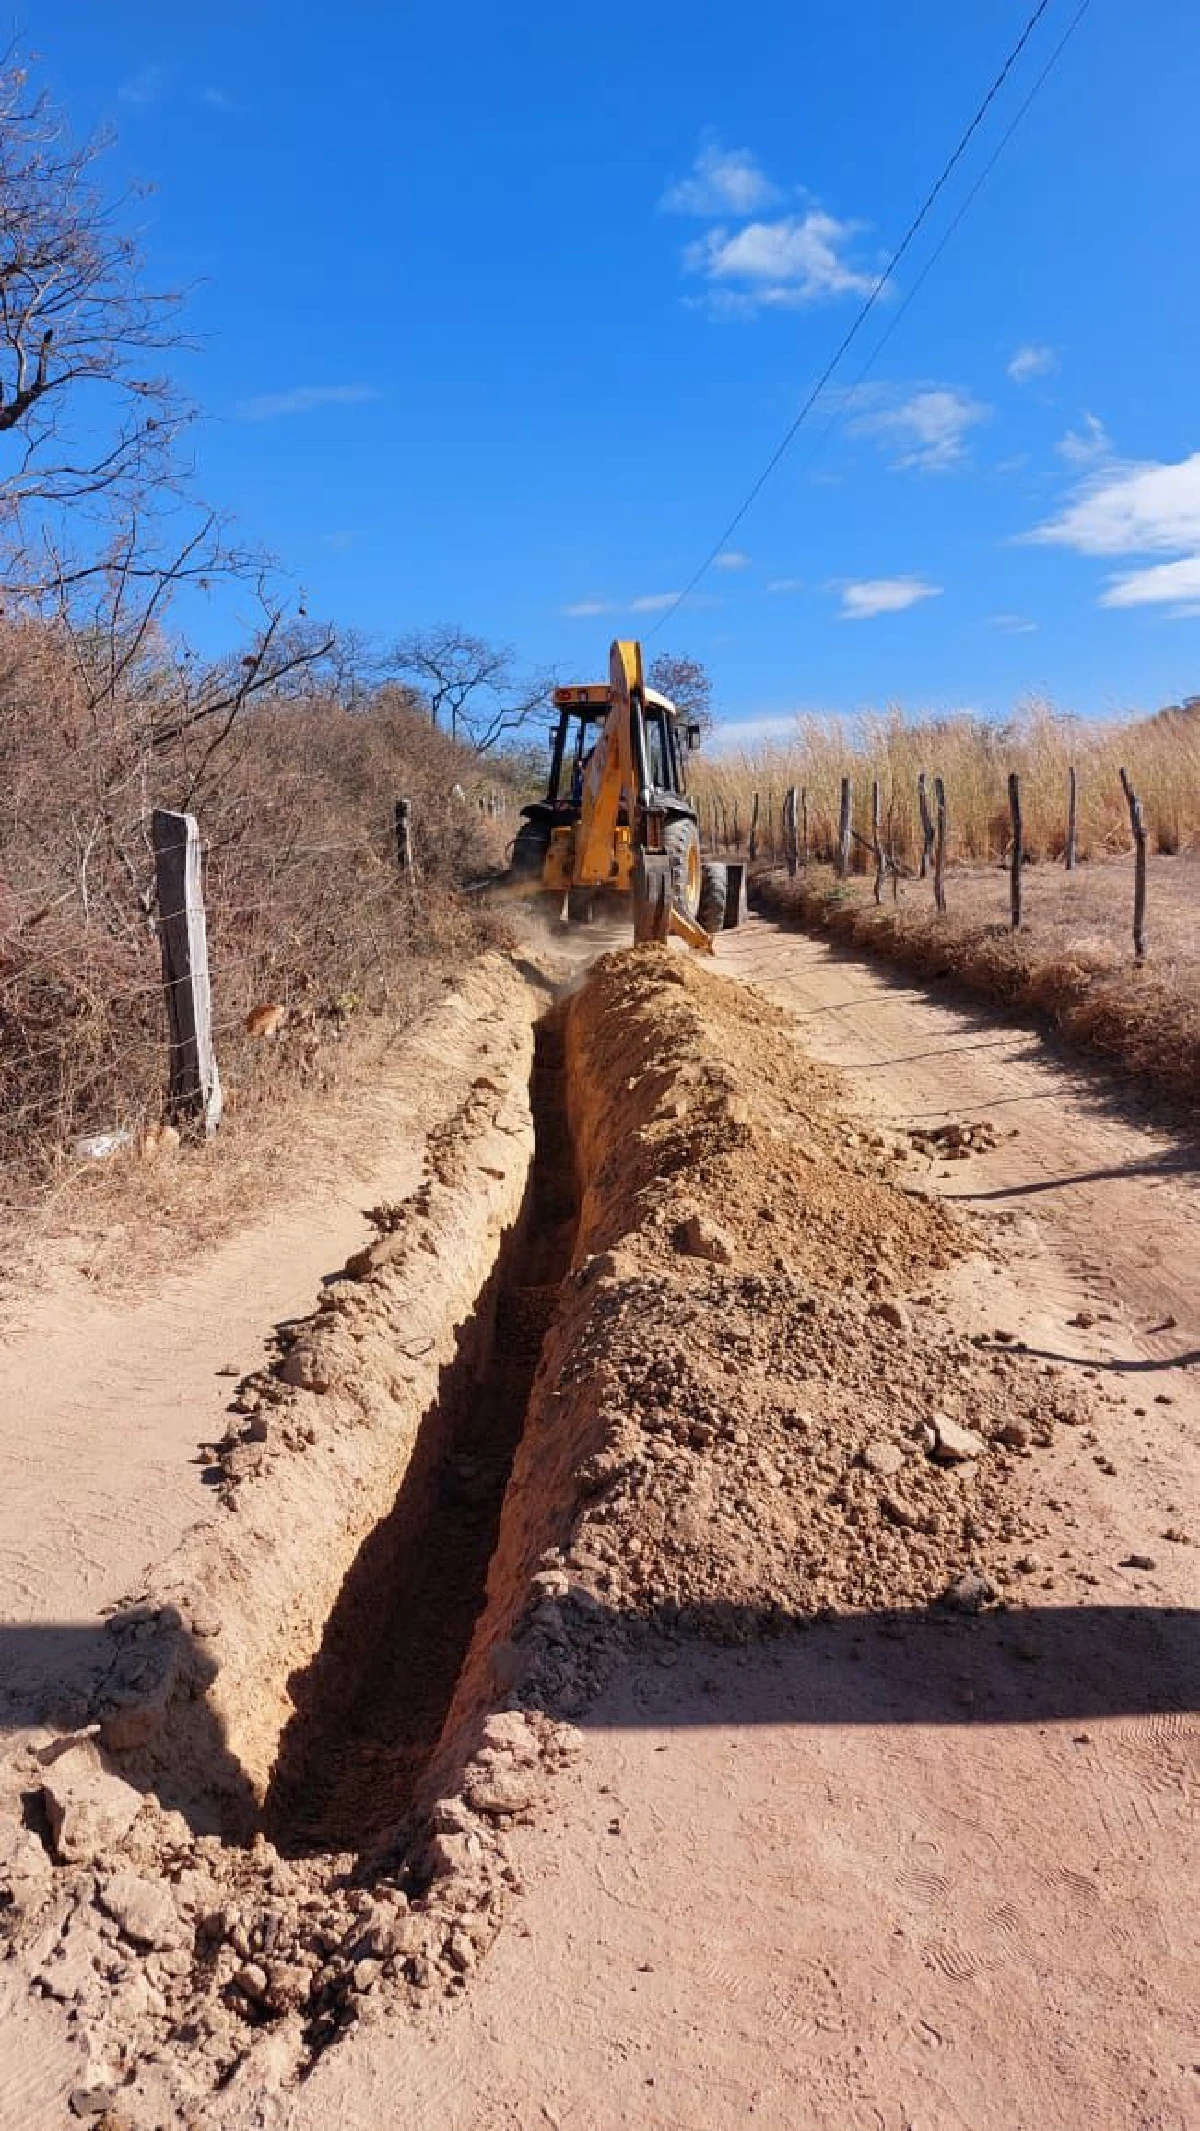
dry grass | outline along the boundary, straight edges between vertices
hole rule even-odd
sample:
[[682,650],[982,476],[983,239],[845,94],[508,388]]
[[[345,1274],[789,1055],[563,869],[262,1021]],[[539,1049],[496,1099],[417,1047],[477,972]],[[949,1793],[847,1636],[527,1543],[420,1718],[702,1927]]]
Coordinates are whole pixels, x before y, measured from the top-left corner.
[[1075,766],[1079,783],[1078,848],[1081,857],[1099,857],[1129,849],[1131,834],[1118,771],[1125,766],[1143,803],[1152,848],[1164,854],[1188,848],[1200,830],[1200,712],[1194,706],[1119,726],[1056,717],[1047,705],[1034,704],[1005,726],[965,716],[907,724],[897,713],[844,724],[834,719],[798,720],[794,740],[770,748],[715,757],[703,763],[694,778],[706,828],[712,833],[715,816],[748,832],[755,792],[760,798],[760,841],[764,852],[779,856],[782,796],[791,783],[807,791],[812,856],[833,855],[842,775],[853,778],[856,830],[869,839],[871,780],[879,781],[885,834],[901,863],[913,865],[921,849],[917,796],[918,772],[943,776],[947,792],[951,858],[986,861],[1000,857],[1011,838],[1006,779],[1012,769],[1022,778],[1024,848],[1034,861],[1061,857],[1065,846],[1068,769]]
[[1008,875],[998,867],[957,867],[947,878],[948,912],[938,917],[928,884],[902,883],[900,899],[875,906],[869,882],[858,877],[839,882],[828,866],[812,865],[790,880],[783,870],[763,871],[755,880],[757,906],[926,976],[949,976],[991,999],[1044,1013],[1066,1035],[1184,1100],[1195,1101],[1200,1084],[1200,854],[1150,858],[1148,869],[1148,960],[1136,967],[1131,938],[1132,862],[1103,861],[1068,874],[1062,867],[1029,866],[1023,877],[1023,928],[1015,935],[1008,927]]
[[[230,1151],[206,1166],[236,1168],[233,1141],[252,1168],[252,1124],[302,1088],[318,1089],[364,1046],[345,1044],[346,1033],[377,1016],[393,1028],[413,1012],[442,968],[470,957],[496,930],[464,885],[499,860],[506,827],[479,811],[475,760],[427,724],[403,697],[388,691],[353,711],[321,697],[270,703],[244,715],[196,807],[202,837],[216,1044],[232,1129],[217,1136]],[[106,1198],[71,1151],[78,1136],[117,1129],[137,1138],[164,1113],[166,1037],[148,824],[153,805],[177,805],[190,771],[182,755],[138,753],[136,705],[99,723],[60,644],[40,626],[0,624],[0,1210],[26,1218]],[[396,867],[392,811],[399,794],[411,797],[420,878],[415,893]],[[244,1024],[252,1008],[277,1002],[286,1010],[281,1034],[270,1045],[251,1039]]]

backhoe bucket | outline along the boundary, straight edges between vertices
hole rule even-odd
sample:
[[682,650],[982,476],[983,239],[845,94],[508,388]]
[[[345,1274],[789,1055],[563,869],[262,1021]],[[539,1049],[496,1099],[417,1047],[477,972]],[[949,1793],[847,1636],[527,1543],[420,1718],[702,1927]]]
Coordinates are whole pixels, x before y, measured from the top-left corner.
[[682,938],[697,951],[714,953],[712,940],[704,930],[675,906],[672,895],[669,859],[664,855],[639,850],[636,857],[633,876],[634,943],[666,940],[673,935]]
[[635,943],[667,940],[670,928],[671,888],[669,865],[666,857],[639,850],[635,858],[632,893]]

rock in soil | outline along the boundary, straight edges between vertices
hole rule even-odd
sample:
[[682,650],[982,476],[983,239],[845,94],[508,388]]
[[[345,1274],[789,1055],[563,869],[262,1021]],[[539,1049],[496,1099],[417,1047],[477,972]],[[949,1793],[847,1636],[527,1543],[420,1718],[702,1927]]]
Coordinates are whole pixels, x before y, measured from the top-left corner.
[[730,1264],[734,1256],[734,1247],[730,1235],[715,1221],[699,1213],[690,1215],[682,1224],[679,1233],[680,1248],[688,1255],[714,1263]]
[[57,1758],[42,1778],[42,1792],[56,1854],[64,1863],[87,1864],[120,1843],[130,1829],[143,1804],[142,1795],[106,1768],[98,1749],[90,1739],[80,1740]]
[[977,1613],[995,1598],[995,1588],[988,1579],[971,1571],[967,1571],[955,1579],[946,1590],[945,1602],[956,1611],[967,1613]]
[[862,1452],[863,1463],[869,1471],[882,1478],[891,1478],[901,1471],[906,1461],[904,1452],[894,1443],[877,1439],[867,1443]]
[[131,1872],[118,1872],[103,1886],[98,1897],[101,1907],[118,1925],[124,1935],[138,1945],[151,1949],[168,1950],[182,1947],[190,1938],[168,1889],[161,1881],[153,1881]]
[[986,1453],[987,1445],[983,1438],[973,1430],[958,1423],[948,1416],[940,1413],[933,1416],[932,1424],[935,1440],[934,1456],[940,1461],[946,1463],[960,1463],[978,1459]]

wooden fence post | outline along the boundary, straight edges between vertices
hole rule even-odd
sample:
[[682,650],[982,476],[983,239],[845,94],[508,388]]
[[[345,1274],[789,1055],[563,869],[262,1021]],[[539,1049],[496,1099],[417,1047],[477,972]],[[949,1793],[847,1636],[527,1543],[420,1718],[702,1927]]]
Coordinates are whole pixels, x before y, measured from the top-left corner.
[[809,862],[808,804],[806,787],[801,787],[800,799],[801,817],[800,850],[800,864],[806,870]]
[[774,793],[772,785],[768,788],[767,801],[767,843],[772,863],[777,858],[774,821]]
[[845,877],[849,869],[852,827],[851,822],[852,792],[851,779],[844,775],[841,780],[839,823],[836,862],[836,871],[839,877]]
[[1065,869],[1070,871],[1075,869],[1077,856],[1077,775],[1075,767],[1071,766],[1068,771],[1068,802],[1067,829],[1065,851]]
[[886,864],[881,839],[881,801],[879,779],[873,779],[871,791],[871,812],[872,846],[875,863],[874,900],[877,906],[881,904],[883,883],[886,871]]
[[929,804],[925,771],[920,771],[917,781],[917,790],[922,836],[922,849],[919,864],[918,878],[924,880],[927,876],[934,849],[935,829]]
[[1012,832],[1012,849],[1010,869],[1010,912],[1011,930],[1020,930],[1022,915],[1022,863],[1023,859],[1021,802],[1018,772],[1012,771],[1007,778]]
[[797,813],[797,788],[791,784],[785,793],[783,803],[783,844],[785,861],[789,877],[795,877],[798,856],[796,827]]
[[1141,803],[1133,789],[1125,769],[1121,767],[1120,778],[1128,806],[1135,848],[1135,875],[1133,929],[1135,960],[1140,963],[1146,958],[1145,918],[1146,896],[1146,856],[1147,840]]
[[394,821],[398,869],[408,887],[414,912],[419,908],[418,888],[419,872],[412,844],[412,815],[411,802],[406,798],[398,798],[394,805]]
[[411,878],[414,871],[414,865],[411,838],[411,802],[406,798],[398,798],[394,805],[394,821],[397,861],[400,872]]
[[758,853],[758,827],[760,807],[760,800],[759,793],[755,791],[753,797],[751,818],[748,842],[748,856],[751,863],[756,861]]
[[734,849],[740,851],[741,847],[741,834],[739,804],[735,796],[733,811],[733,843]]
[[169,1028],[169,1114],[173,1122],[201,1120],[206,1137],[215,1133],[224,1106],[212,1041],[211,994],[201,876],[200,842],[196,820],[191,814],[154,809],[150,826],[155,858],[158,921]]
[[946,905],[944,878],[948,827],[946,798],[944,782],[940,775],[934,777],[934,786],[936,817],[936,828],[933,878],[935,907],[939,914],[946,914]]

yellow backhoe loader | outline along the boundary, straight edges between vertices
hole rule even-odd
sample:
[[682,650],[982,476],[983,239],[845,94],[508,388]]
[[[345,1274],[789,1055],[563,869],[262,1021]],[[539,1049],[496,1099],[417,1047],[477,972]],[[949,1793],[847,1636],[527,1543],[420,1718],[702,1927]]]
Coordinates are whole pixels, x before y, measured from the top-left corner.
[[551,763],[546,797],[522,808],[523,820],[513,847],[511,866],[514,881],[540,887],[561,900],[568,920],[589,922],[597,896],[610,891],[632,896],[635,940],[662,939],[674,934],[711,953],[713,933],[737,925],[745,911],[744,866],[702,859],[697,811],[686,790],[685,754],[700,743],[699,727],[683,721],[674,703],[645,683],[640,643],[619,640],[611,645],[609,682],[556,688],[553,699],[559,716],[551,737]]

